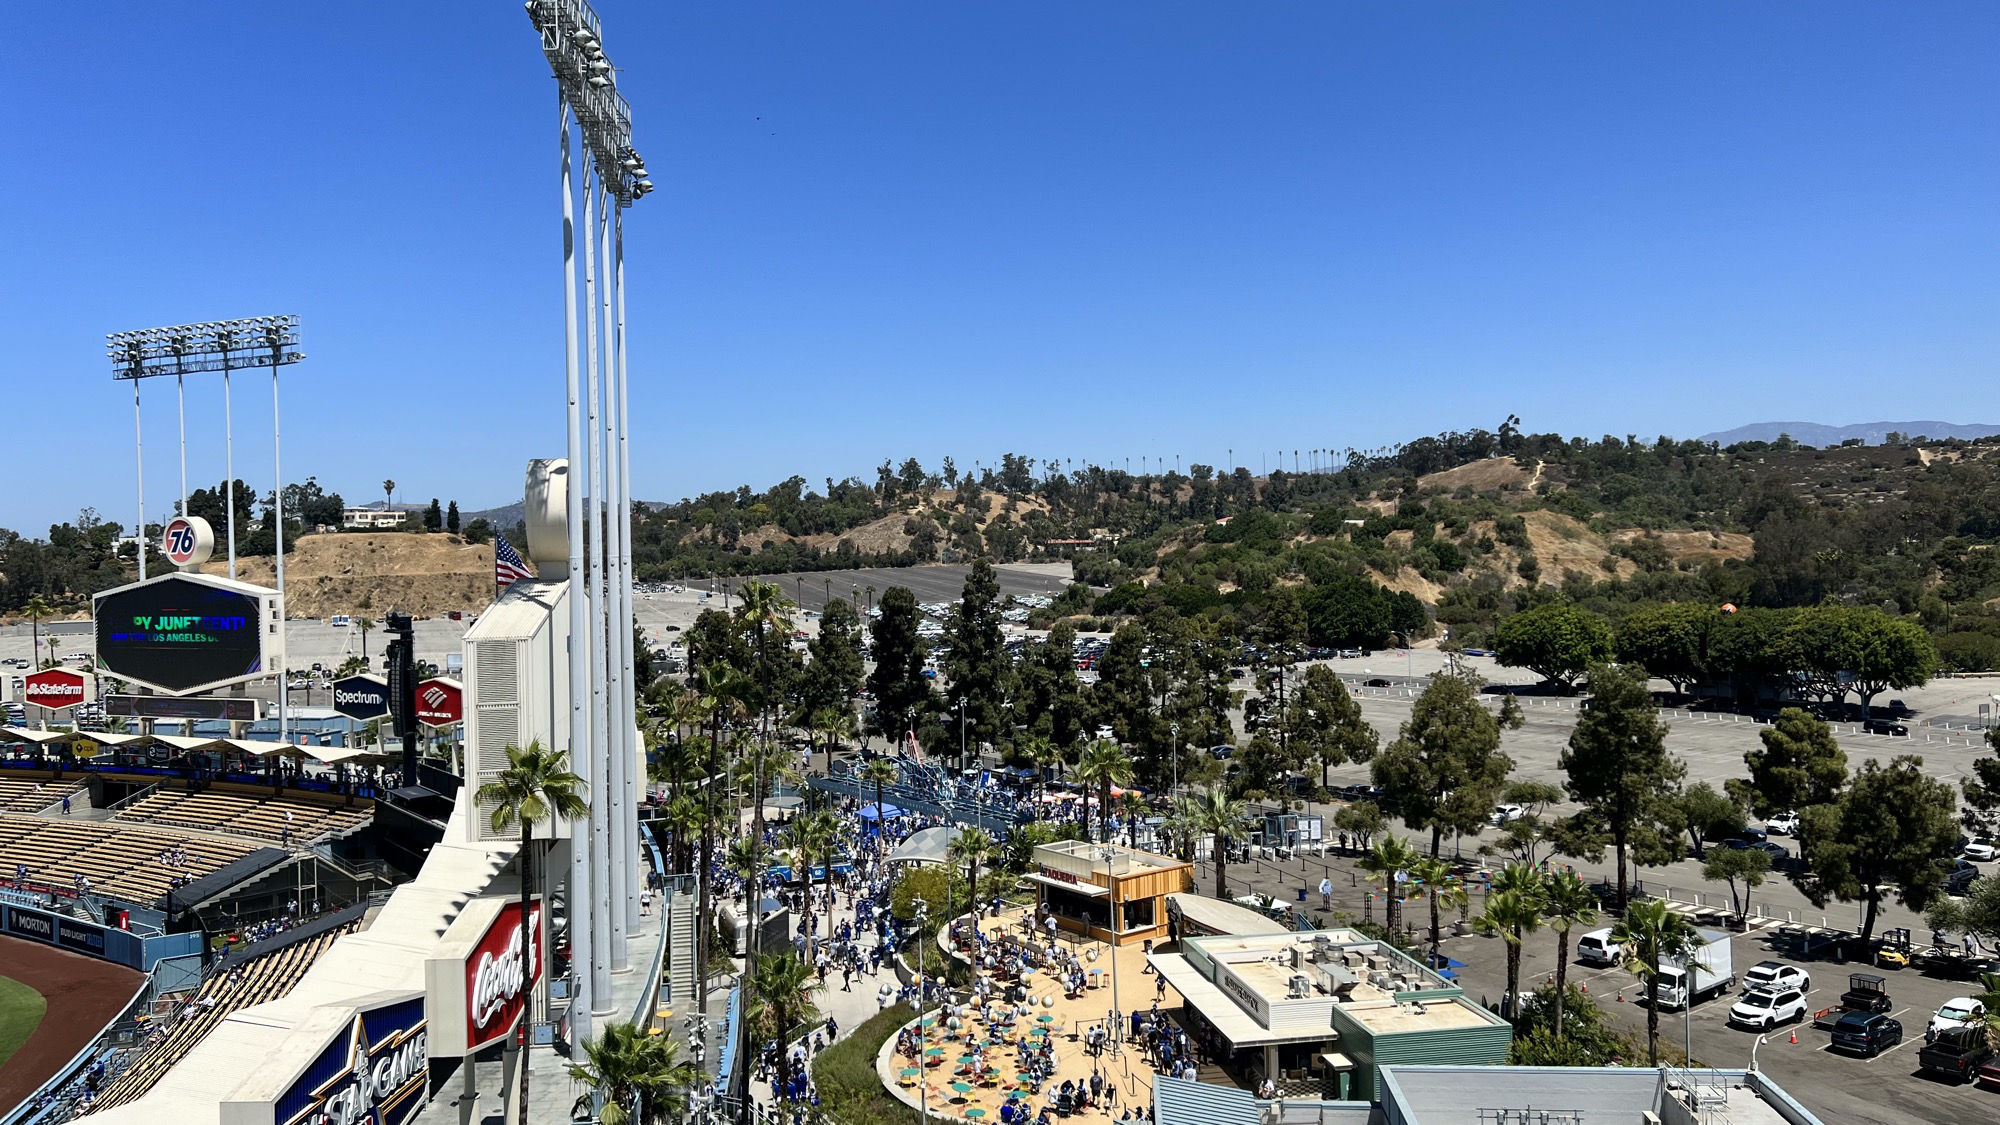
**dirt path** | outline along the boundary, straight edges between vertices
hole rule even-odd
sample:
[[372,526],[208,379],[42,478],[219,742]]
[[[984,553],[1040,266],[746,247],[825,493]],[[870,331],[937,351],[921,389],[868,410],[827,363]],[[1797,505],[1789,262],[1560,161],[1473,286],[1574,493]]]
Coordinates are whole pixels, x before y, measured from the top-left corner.
[[56,1070],[79,1053],[129,1001],[145,980],[144,974],[100,960],[65,952],[25,939],[0,937],[0,966],[7,975],[37,989],[47,1000],[46,1016],[27,1041],[0,1069],[0,1109],[11,1109],[45,1082]]

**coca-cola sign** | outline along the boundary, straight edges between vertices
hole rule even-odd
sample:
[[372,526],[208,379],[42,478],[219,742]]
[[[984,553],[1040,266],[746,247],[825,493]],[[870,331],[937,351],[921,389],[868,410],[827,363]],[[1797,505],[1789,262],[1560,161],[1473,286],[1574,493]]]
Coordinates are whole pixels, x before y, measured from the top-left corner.
[[63,669],[50,669],[32,674],[24,678],[24,700],[27,704],[52,709],[63,709],[75,706],[85,701],[85,679],[81,674]]
[[474,1050],[504,1038],[523,1012],[528,995],[541,974],[540,960],[542,913],[539,903],[531,904],[527,920],[528,946],[525,963],[521,949],[523,924],[520,903],[510,902],[501,907],[496,917],[465,961],[467,1048]]
[[416,688],[416,714],[419,722],[434,727],[451,725],[460,722],[463,716],[462,687],[458,681],[440,677],[424,680]]

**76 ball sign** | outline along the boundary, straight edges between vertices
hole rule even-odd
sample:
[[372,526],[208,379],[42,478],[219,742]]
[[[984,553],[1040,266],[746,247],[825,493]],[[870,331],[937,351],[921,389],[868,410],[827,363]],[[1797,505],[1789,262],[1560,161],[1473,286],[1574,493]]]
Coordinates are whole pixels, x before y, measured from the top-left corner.
[[173,519],[165,526],[162,536],[162,553],[177,567],[187,568],[197,566],[206,561],[213,554],[214,542],[213,529],[203,517],[180,516]]

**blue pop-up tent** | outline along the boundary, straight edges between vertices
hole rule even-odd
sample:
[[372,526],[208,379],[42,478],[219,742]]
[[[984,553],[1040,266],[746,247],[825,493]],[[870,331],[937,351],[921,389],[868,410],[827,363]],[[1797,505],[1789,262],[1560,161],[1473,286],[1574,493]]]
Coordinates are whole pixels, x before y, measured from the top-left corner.
[[889,819],[906,815],[904,810],[896,806],[886,803],[879,806],[872,803],[861,807],[857,814],[860,819],[866,821],[875,821]]

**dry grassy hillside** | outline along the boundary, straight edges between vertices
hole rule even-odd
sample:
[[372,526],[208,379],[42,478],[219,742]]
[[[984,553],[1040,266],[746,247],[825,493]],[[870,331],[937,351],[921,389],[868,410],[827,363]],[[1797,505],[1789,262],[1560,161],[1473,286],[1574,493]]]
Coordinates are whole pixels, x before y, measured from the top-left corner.
[[[392,608],[425,618],[455,610],[478,611],[490,603],[495,595],[493,546],[468,544],[447,534],[351,533],[314,534],[300,539],[286,558],[287,614],[294,617],[323,617],[338,613],[379,615]],[[275,583],[273,559],[251,558],[238,561],[238,578],[261,584]],[[226,575],[226,562],[217,558],[203,568],[207,574]]]

